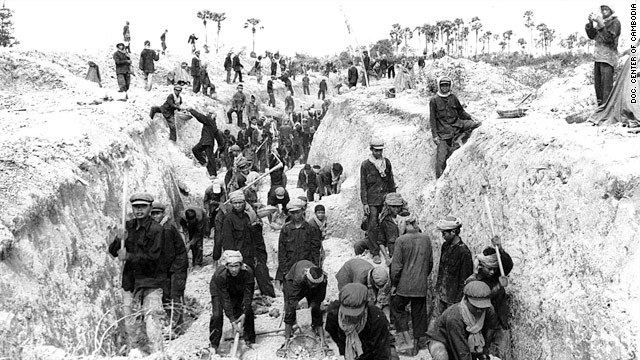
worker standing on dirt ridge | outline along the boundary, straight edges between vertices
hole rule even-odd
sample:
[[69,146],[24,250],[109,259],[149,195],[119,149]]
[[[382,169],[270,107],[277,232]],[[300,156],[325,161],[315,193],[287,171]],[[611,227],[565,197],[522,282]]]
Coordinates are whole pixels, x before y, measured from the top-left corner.
[[349,61],[348,65],[349,65],[348,73],[347,78],[349,89],[355,88],[357,86],[358,76],[358,71],[356,67],[352,61]]
[[125,99],[128,98],[126,93],[129,89],[130,85],[131,67],[131,63],[130,54],[125,51],[125,47],[124,43],[120,43],[116,44],[117,50],[113,55],[114,63],[115,61],[117,81],[119,88],[119,92],[125,92]]
[[196,50],[192,59],[190,72],[193,79],[193,89],[192,87],[193,92],[197,94],[200,90],[201,86],[200,71],[201,69],[200,50]]
[[166,271],[167,277],[163,285],[163,292],[162,301],[171,324],[172,338],[183,332],[180,327],[183,322],[184,294],[187,280],[188,260],[187,252],[184,241],[179,232],[174,221],[165,215],[166,206],[160,202],[154,201],[150,215],[163,228],[162,237],[163,249],[161,259],[162,257],[163,267]]
[[365,285],[358,283],[350,283],[341,288],[339,294],[339,299],[332,302],[327,309],[326,330],[338,347],[340,355],[344,356],[344,360],[399,360],[394,344],[394,339],[389,330],[389,324],[385,315],[381,310],[368,301],[368,291]]
[[267,82],[267,93],[269,97],[268,106],[275,107],[276,103],[274,94],[273,85],[273,81],[277,79],[276,78],[275,76],[271,76],[269,80]]
[[436,152],[435,171],[436,179],[440,177],[445,169],[447,160],[453,152],[467,141],[472,131],[482,124],[472,120],[472,117],[466,112],[458,99],[451,91],[452,80],[448,77],[444,76],[437,79],[437,94],[430,99],[430,123],[433,140],[437,147]]
[[327,83],[325,78],[322,78],[319,85],[318,98],[319,100],[323,100],[324,102],[326,95],[326,93],[328,89]]
[[207,187],[203,199],[203,207],[207,210],[209,221],[209,225],[211,226],[215,223],[215,219],[219,210],[221,206],[227,199],[227,192],[222,180],[217,178],[218,177],[213,177],[212,184]]
[[277,356],[285,357],[289,342],[291,338],[293,326],[296,322],[296,310],[299,301],[306,297],[308,306],[311,310],[312,327],[321,340],[321,345],[324,350],[326,344],[323,326],[323,317],[321,306],[326,297],[327,277],[325,273],[311,261],[305,260],[300,260],[293,264],[290,269],[283,278],[284,282],[283,295],[284,293],[284,304],[285,342],[277,352]]
[[303,78],[302,80],[303,90],[303,94],[306,95],[310,95],[309,84],[310,83],[308,75],[305,73]]
[[224,147],[224,140],[220,132],[217,127],[216,120],[216,109],[212,106],[207,106],[206,111],[206,115],[199,112],[192,108],[188,109],[189,113],[199,122],[203,125],[199,142],[192,148],[192,152],[197,161],[203,166],[206,166],[209,177],[217,175],[216,161],[214,157],[214,142],[217,141],[219,149]]
[[359,283],[366,286],[368,290],[368,301],[379,308],[384,311],[386,316],[389,317],[389,300],[391,285],[389,279],[388,267],[380,265],[374,266],[367,261],[361,258],[352,258],[344,263],[335,276],[338,283],[338,290],[340,290],[346,285],[350,283]]
[[226,72],[226,81],[229,85],[231,82],[231,75],[233,68],[232,56],[233,54],[230,50],[227,55],[223,64],[223,66]]
[[129,26],[130,25],[129,21],[126,21],[125,25],[123,28],[123,39],[125,46],[126,51],[130,54],[131,53],[130,46],[131,38]]
[[507,277],[513,268],[513,261],[510,255],[502,248],[499,236],[494,236],[491,241],[493,245],[485,248],[482,253],[477,255],[478,262],[477,271],[466,280],[466,284],[475,281],[481,281],[488,285],[491,290],[490,297],[491,303],[498,319],[500,329],[496,334],[495,342],[496,348],[489,348],[490,352],[503,360],[511,360],[511,339],[508,321],[509,311],[506,292],[504,287],[500,280],[501,274],[499,268],[499,264],[496,253],[496,247],[499,249],[500,257],[505,275]]
[[[145,193],[137,193],[129,197],[135,218],[126,222],[124,232],[109,245],[109,253],[125,263],[122,275],[123,301],[123,310],[128,343],[130,351],[138,348],[144,341],[138,338],[139,333],[136,328],[136,319],[135,315],[140,304],[151,352],[155,353],[163,351],[162,318],[164,314],[162,306],[162,289],[167,276],[161,263],[163,228],[150,217],[154,199],[152,195]],[[121,239],[125,235],[124,248],[121,248]]]
[[621,26],[620,22],[614,14],[613,9],[608,5],[600,5],[601,15],[590,14],[588,18],[588,22],[585,26],[585,30],[589,39],[595,40],[595,51],[594,55],[595,59],[594,70],[594,84],[598,107],[606,101],[613,87],[614,73],[614,68],[617,64],[618,58],[618,39],[621,33]]
[[304,207],[305,203],[298,199],[293,199],[286,206],[290,217],[290,221],[286,222],[280,231],[278,243],[278,266],[276,274],[276,284],[281,287],[285,276],[294,264],[301,260],[307,260],[311,262],[316,266],[319,266],[320,248],[321,250],[321,234],[317,228],[311,227],[305,219]]
[[499,327],[498,320],[489,299],[491,290],[483,281],[473,281],[464,286],[464,296],[461,301],[450,307],[430,326],[427,334],[429,351],[433,360],[466,359],[487,359],[491,348],[495,347],[495,332]]
[[473,263],[471,253],[467,245],[463,243],[460,237],[460,233],[462,224],[461,220],[453,216],[446,216],[445,218],[438,221],[435,228],[440,231],[445,242],[442,244],[439,265],[438,275],[435,289],[437,297],[435,313],[437,315],[442,314],[447,308],[461,300],[463,295],[464,284],[466,280],[473,272]]
[[381,261],[379,254],[378,238],[379,234],[378,218],[383,207],[384,199],[386,194],[395,192],[396,187],[391,164],[389,160],[383,156],[384,142],[379,139],[372,139],[369,144],[371,152],[369,159],[363,161],[360,168],[360,195],[364,213],[367,218],[367,229],[368,247],[375,263],[380,265]]
[[160,107],[156,106],[151,106],[150,116],[153,120],[156,114],[161,112],[165,120],[169,129],[169,140],[175,142],[177,141],[177,132],[175,118],[175,110],[185,110],[186,108],[182,106],[182,99],[181,95],[182,90],[182,86],[178,85],[174,85],[173,89],[174,91],[167,98],[164,104]]
[[243,92],[243,84],[239,84],[237,87],[237,92],[233,95],[232,100],[232,106],[227,112],[228,124],[232,124],[232,113],[236,112],[237,126],[240,127],[243,122],[243,112],[245,105],[247,101],[246,96]]
[[256,336],[255,332],[254,315],[252,304],[255,283],[253,270],[243,262],[243,256],[239,251],[227,250],[223,253],[221,264],[216,270],[210,281],[210,288],[212,311],[209,326],[210,354],[216,354],[222,336],[223,320],[223,311],[231,323],[233,332],[242,333],[245,344],[249,345],[255,343]]
[[232,82],[235,83],[237,78],[241,84],[243,82],[242,77],[242,75],[243,65],[241,64],[239,56],[243,53],[241,49],[233,58],[232,65],[234,72],[235,72],[234,77]]
[[314,228],[321,234],[321,243],[319,263],[318,266],[322,269],[324,261],[326,258],[326,254],[324,248],[322,244],[326,238],[327,234],[327,223],[326,210],[324,206],[319,204],[314,207],[314,213],[308,221],[309,224]]
[[204,238],[209,236],[210,232],[207,218],[203,209],[195,207],[189,207],[183,213],[179,222],[184,234],[188,235],[187,249],[191,250],[192,258],[192,264],[194,269],[202,267],[203,261],[203,246]]
[[[416,355],[420,349],[426,349],[426,334],[428,323],[427,309],[428,279],[433,267],[432,244],[429,236],[420,232],[411,224],[407,224],[407,233],[398,238],[390,270],[392,302],[391,307],[396,330],[400,335],[400,340],[398,346],[399,350],[408,347],[411,351],[412,356]],[[413,344],[411,344],[411,338],[409,334],[409,314],[405,309],[409,303],[411,307],[411,320],[413,331]]]
[[166,42],[166,35],[168,31],[166,28],[165,30],[160,37],[162,49],[162,55],[165,55],[167,47]]
[[145,85],[145,90],[150,91],[153,85],[153,74],[155,71],[155,67],[154,62],[159,60],[159,55],[158,51],[149,49],[151,48],[150,41],[144,41],[144,48],[140,55],[139,65],[139,69],[144,73]]

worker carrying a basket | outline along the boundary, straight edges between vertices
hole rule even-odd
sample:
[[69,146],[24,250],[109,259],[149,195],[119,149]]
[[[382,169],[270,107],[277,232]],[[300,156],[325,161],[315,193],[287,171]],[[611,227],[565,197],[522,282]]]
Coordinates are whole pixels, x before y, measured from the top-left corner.
[[430,122],[433,139],[437,147],[435,167],[436,179],[441,176],[446,166],[446,162],[453,152],[459,148],[469,137],[474,129],[480,126],[480,123],[473,120],[470,114],[466,112],[458,99],[451,91],[451,78],[444,76],[437,79],[437,95],[430,100]]

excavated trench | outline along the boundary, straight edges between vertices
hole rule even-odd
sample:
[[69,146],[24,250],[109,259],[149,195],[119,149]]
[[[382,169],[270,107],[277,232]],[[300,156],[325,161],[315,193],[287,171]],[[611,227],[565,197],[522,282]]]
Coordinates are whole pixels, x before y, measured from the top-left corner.
[[[382,87],[337,96],[315,137],[308,162],[315,164],[342,163],[347,177],[342,193],[322,199],[330,221],[326,268],[331,276],[350,255],[350,242],[360,238],[359,163],[367,157],[370,137],[382,137],[386,142],[385,154],[392,162],[398,188],[425,231],[432,237],[435,260],[443,240],[433,229],[436,219],[451,213],[464,219],[462,238],[476,254],[486,246],[491,236],[479,189],[489,184],[488,194],[497,231],[516,262],[509,287],[514,359],[631,359],[638,350],[640,311],[636,308],[640,289],[633,280],[640,269],[638,250],[640,150],[635,139],[611,132],[547,121],[538,113],[521,120],[487,120],[451,158],[444,176],[436,181],[433,174],[434,153],[425,101],[401,96],[396,99],[382,99]],[[0,200],[0,357],[15,358],[44,351],[49,359],[62,351],[63,355],[116,354],[122,342],[122,328],[109,328],[119,319],[119,264],[105,250],[119,226],[125,157],[129,159],[127,193],[146,190],[165,202],[199,205],[208,181],[204,167],[194,166],[189,149],[199,136],[200,123],[190,120],[181,125],[178,145],[168,142],[165,123],[147,118],[148,106],[160,103],[167,94],[165,88],[149,93],[132,91],[133,102],[113,102],[54,115],[38,108],[13,114],[1,147]],[[207,316],[199,316],[185,335],[168,346],[174,351],[206,346]],[[205,269],[192,275],[186,292],[206,313],[209,275]],[[218,125],[227,129],[225,110],[235,88],[220,84],[218,91]],[[278,233],[267,231],[271,268]],[[259,354],[273,353],[281,343],[264,341]],[[264,319],[256,330],[276,327],[279,319]],[[262,94],[264,85],[254,86],[251,79],[245,86],[250,93]],[[31,105],[38,102],[21,94],[15,103]],[[190,193],[180,197],[173,177]],[[201,107],[206,101],[200,97],[186,100]],[[84,98],[98,95],[97,90],[82,90]],[[287,174],[292,185],[298,173],[296,168]],[[329,287],[330,300],[337,298],[336,288]],[[277,86],[278,100],[283,98],[284,88]],[[73,100],[79,96],[77,91],[64,94]],[[428,281],[435,284],[437,267]],[[279,110],[266,109],[266,114],[280,114]],[[65,100],[64,106],[74,105],[75,101]],[[105,85],[115,87],[113,78]]]

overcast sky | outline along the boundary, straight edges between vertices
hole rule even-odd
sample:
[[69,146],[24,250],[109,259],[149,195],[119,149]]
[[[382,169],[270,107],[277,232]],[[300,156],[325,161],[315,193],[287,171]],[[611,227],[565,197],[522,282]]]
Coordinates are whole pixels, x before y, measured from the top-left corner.
[[[264,29],[258,30],[256,38],[256,51],[270,50],[292,55],[297,51],[317,55],[335,54],[355,43],[365,46],[388,36],[392,23],[413,27],[426,23],[434,24],[438,20],[452,20],[460,16],[467,25],[473,16],[480,16],[484,29],[497,33],[514,30],[513,44],[521,37],[528,41],[529,33],[524,26],[523,15],[526,10],[533,10],[535,24],[544,22],[564,37],[572,31],[584,35],[584,25],[589,13],[598,11],[600,2],[586,0],[538,0],[534,1],[496,0],[456,0],[440,1],[418,0],[236,0],[221,1],[107,0],[5,0],[6,6],[14,10],[15,34],[24,47],[45,49],[74,50],[104,48],[122,40],[122,29],[126,20],[131,21],[132,51],[140,51],[144,40],[151,40],[153,48],[159,48],[159,37],[164,29],[168,29],[167,43],[170,50],[188,53],[187,37],[193,32],[200,38],[198,45],[205,41],[203,22],[196,18],[196,12],[203,9],[226,13],[228,19],[223,22],[220,37],[221,51],[245,47],[251,52],[251,31],[242,27],[247,19],[252,17],[261,19]],[[630,9],[635,0],[616,0],[611,3],[622,23],[622,42],[627,44],[630,33]],[[216,45],[216,23],[208,23],[209,45]],[[416,35],[411,41],[413,47],[422,46]],[[351,35],[346,31],[345,16],[351,27]]]

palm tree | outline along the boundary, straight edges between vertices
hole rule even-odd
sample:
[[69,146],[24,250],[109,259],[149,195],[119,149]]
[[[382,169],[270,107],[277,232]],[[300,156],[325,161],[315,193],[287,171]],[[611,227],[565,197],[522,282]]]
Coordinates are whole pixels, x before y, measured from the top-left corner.
[[469,27],[465,26],[462,30],[461,36],[464,46],[463,45],[464,50],[463,52],[463,56],[466,56],[467,53],[468,37],[470,33],[470,31]]
[[401,27],[398,23],[392,25],[392,28],[390,32],[390,37],[393,44],[395,44],[396,48],[396,53],[398,53],[398,45],[402,43],[403,31]]
[[225,20],[226,18],[224,11],[223,13],[213,13],[212,16],[212,21],[217,22],[217,31],[216,50],[216,54],[218,53],[219,49],[219,36],[221,28],[221,22]]
[[446,20],[441,22],[441,26],[442,32],[446,37],[446,38],[444,42],[447,47],[447,54],[450,55],[450,46],[454,43],[450,40],[452,33],[453,35],[454,28],[455,26],[453,22]]
[[527,43],[525,39],[523,38],[519,38],[517,41],[517,42],[521,47],[521,49],[524,53],[525,47],[525,46]]
[[420,37],[424,34],[423,30],[421,26],[416,26],[413,30],[414,33],[417,33],[418,37],[418,42],[420,45],[421,41]]
[[197,13],[197,17],[203,21],[203,23],[205,30],[205,52],[209,53],[208,48],[207,25],[207,20],[211,20],[213,17],[213,13],[209,10],[204,9],[206,10],[198,11]]
[[529,28],[530,32],[530,35],[529,50],[531,54],[532,52],[531,46],[533,45],[533,29],[535,25],[533,21],[533,15],[534,15],[532,11],[529,10],[524,13],[523,17],[525,18],[525,27]]
[[455,30],[456,48],[458,51],[458,56],[461,56],[461,43],[460,45],[461,39],[461,35],[462,25],[464,25],[464,21],[460,18],[456,18],[453,22],[455,26]]
[[486,31],[484,35],[485,38],[487,43],[487,53],[490,53],[490,46],[491,38],[493,34],[491,31]]
[[504,32],[503,35],[504,40],[507,42],[508,48],[508,52],[510,52],[510,41],[513,34],[513,32],[512,30],[508,30]]
[[427,27],[426,37],[426,41],[427,43],[431,42],[432,44],[432,52],[435,52],[436,32],[437,30],[435,26],[428,24],[423,25]]
[[413,36],[413,30],[409,27],[407,27],[403,29],[402,37],[403,36],[405,44],[404,48],[406,53],[407,49],[408,51],[409,44],[408,40],[410,40]]
[[[256,27],[260,22],[262,20],[254,18],[249,18],[251,19],[247,19],[246,23],[244,24],[244,28],[249,28],[251,25],[252,36],[253,34],[253,40],[252,53],[256,54],[255,53],[255,41]],[[260,29],[264,29],[263,25],[262,27],[261,25]]]
[[482,27],[482,23],[480,21],[479,17],[475,16],[476,17],[473,17],[470,23],[471,25],[471,29],[476,32],[475,33],[476,37],[475,52],[475,57],[477,57],[478,40],[478,36],[479,32]]

